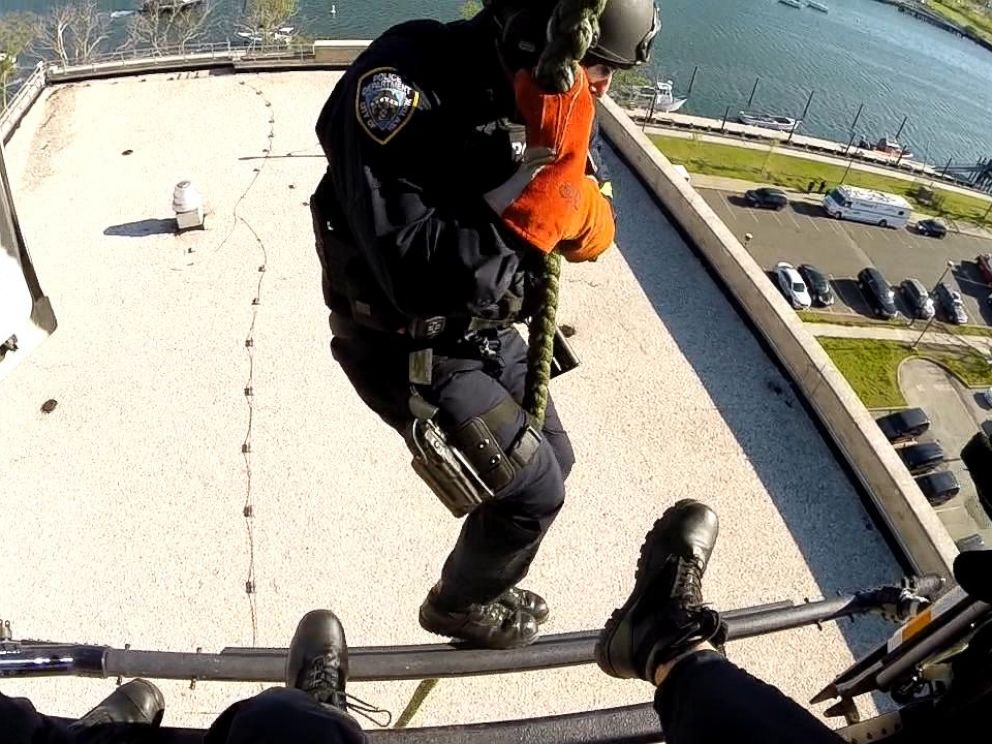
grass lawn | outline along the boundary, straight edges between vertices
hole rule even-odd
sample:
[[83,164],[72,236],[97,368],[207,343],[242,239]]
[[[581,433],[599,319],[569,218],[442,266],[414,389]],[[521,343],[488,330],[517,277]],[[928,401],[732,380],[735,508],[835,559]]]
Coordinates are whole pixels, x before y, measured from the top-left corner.
[[953,22],[965,27],[972,27],[978,35],[987,40],[992,41],[992,16],[984,12],[977,6],[966,3],[954,4],[941,2],[940,0],[935,0],[929,5],[929,9]]
[[[905,329],[922,331],[927,321],[915,320],[910,324],[868,318],[814,311],[800,311],[799,316],[804,322],[863,327],[876,327]],[[957,325],[936,321],[930,325],[929,332],[968,336],[992,337],[992,327],[975,325]]]
[[969,349],[957,349],[944,346],[922,345],[914,352],[909,344],[893,341],[820,337],[819,342],[868,408],[895,408],[905,406],[906,402],[899,388],[897,375],[899,365],[904,359],[914,356],[928,359],[942,364],[969,386],[992,385],[992,369],[981,355]]
[[[751,181],[804,191],[810,181],[826,181],[830,186],[839,183],[846,167],[778,153],[707,142],[698,139],[651,135],[652,141],[672,162],[683,165],[691,172]],[[917,211],[981,224],[989,206],[988,201],[935,188],[934,191],[942,201],[939,208],[919,203],[913,196],[919,184],[915,182],[857,170],[852,168],[845,179],[847,184],[904,195]]]

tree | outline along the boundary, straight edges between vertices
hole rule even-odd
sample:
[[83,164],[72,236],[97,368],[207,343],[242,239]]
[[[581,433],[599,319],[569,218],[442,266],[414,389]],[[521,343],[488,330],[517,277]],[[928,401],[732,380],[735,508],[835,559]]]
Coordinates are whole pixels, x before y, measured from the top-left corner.
[[482,10],[482,6],[479,0],[467,0],[459,7],[459,13],[462,18],[467,20],[470,19],[476,15]]
[[131,17],[127,32],[127,37],[124,48],[157,54],[186,52],[192,43],[208,34],[213,24],[212,9],[210,3],[202,3],[196,7],[173,12],[158,12],[153,10],[136,14]]
[[37,32],[37,17],[29,13],[5,13],[0,18],[0,111],[7,107],[9,87],[13,81],[17,68],[17,57],[29,48]]
[[299,4],[297,0],[249,0],[246,13],[243,18],[243,24],[250,33],[260,35],[263,44],[270,43],[276,40],[280,28],[285,27],[298,11]]
[[109,37],[109,16],[100,12],[95,0],[81,0],[55,7],[43,20],[38,35],[38,48],[64,66],[72,64],[83,64],[94,61],[104,47]]

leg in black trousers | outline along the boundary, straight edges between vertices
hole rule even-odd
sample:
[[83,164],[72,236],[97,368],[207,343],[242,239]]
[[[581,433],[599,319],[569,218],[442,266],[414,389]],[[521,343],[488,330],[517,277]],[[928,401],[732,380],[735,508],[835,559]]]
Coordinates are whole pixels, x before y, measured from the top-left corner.
[[250,699],[236,703],[223,712],[206,733],[205,744],[362,744],[367,739],[356,721],[340,709],[319,703],[300,689],[272,688]]
[[67,724],[39,713],[30,701],[24,698],[11,698],[0,694],[0,729],[3,741],[12,744],[63,744],[74,740],[67,732]]
[[656,693],[655,706],[667,741],[671,744],[722,744],[727,741],[742,744],[783,744],[797,742],[808,744],[841,744],[842,739],[795,702],[776,688],[757,679],[728,661],[716,651],[700,651],[678,661]]

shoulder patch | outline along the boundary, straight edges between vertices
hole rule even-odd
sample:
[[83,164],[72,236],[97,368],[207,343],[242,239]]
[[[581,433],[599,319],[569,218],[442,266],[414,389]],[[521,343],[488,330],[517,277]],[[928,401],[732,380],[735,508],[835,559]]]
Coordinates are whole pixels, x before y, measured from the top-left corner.
[[373,69],[363,74],[358,82],[356,100],[356,113],[359,121],[369,136],[380,144],[387,144],[409,122],[419,102],[419,92],[406,82],[394,68],[385,67]]

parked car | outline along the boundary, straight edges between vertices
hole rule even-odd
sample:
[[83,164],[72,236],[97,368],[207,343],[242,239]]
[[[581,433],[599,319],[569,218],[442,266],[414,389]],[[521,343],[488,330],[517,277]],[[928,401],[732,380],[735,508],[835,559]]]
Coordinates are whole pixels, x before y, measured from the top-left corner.
[[834,304],[835,298],[826,276],[815,267],[809,264],[802,264],[798,266],[798,271],[802,277],[808,289],[812,301],[823,306],[829,306]]
[[780,189],[768,187],[760,187],[760,188],[749,190],[745,192],[744,197],[748,204],[753,207],[766,208],[777,210],[784,209],[788,203],[788,199],[784,191]]
[[944,504],[960,492],[960,485],[957,478],[953,472],[948,470],[943,470],[915,477],[915,481],[931,505],[938,506]]
[[986,389],[981,393],[983,401],[988,407],[992,408],[992,387]]
[[955,290],[951,290],[947,284],[943,282],[936,287],[935,295],[940,303],[950,322],[957,324],[966,324],[968,321],[968,317],[964,309],[960,293]]
[[930,471],[945,461],[945,454],[940,444],[935,442],[924,442],[906,446],[898,451],[900,455],[910,472],[915,475]]
[[857,283],[863,294],[876,315],[885,319],[891,319],[896,316],[897,310],[894,301],[894,294],[888,282],[878,269],[874,267],[867,267],[858,274]]
[[912,278],[908,278],[902,282],[900,286],[907,303],[914,313],[915,317],[925,320],[933,318],[935,311],[934,304],[925,287],[918,279]]
[[917,232],[923,235],[939,238],[944,238],[947,233],[947,226],[942,222],[933,218],[922,220],[916,223],[916,228]]
[[930,419],[924,410],[920,408],[913,408],[895,412],[879,418],[876,422],[884,434],[891,443],[896,443],[913,439],[927,431],[931,425]]
[[976,262],[979,271],[986,283],[992,286],[992,254],[985,253],[987,254],[979,254],[976,258]]
[[795,309],[811,307],[811,300],[806,285],[799,273],[790,263],[781,262],[775,265],[775,274],[780,288]]

